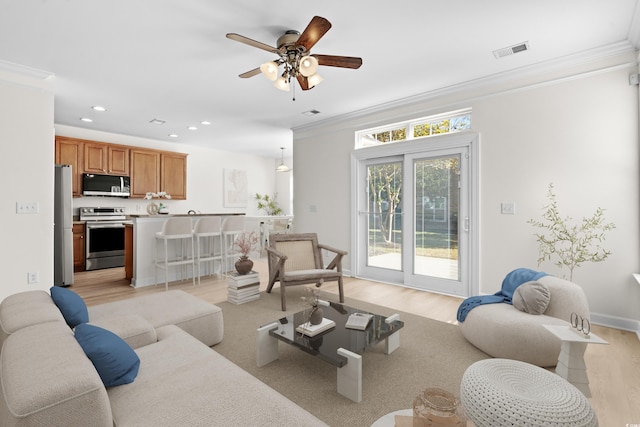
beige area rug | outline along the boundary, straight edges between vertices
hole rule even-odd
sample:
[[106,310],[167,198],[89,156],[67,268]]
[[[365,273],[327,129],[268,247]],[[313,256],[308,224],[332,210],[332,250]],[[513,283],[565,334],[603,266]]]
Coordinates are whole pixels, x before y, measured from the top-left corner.
[[[393,411],[412,407],[414,398],[427,387],[441,387],[459,396],[459,386],[464,371],[471,363],[489,357],[468,343],[459,331],[458,326],[406,313],[399,313],[406,326],[400,331],[400,347],[390,355],[384,355],[384,342],[363,353],[363,398],[360,403],[356,403],[338,394],[336,390],[336,367],[285,343],[279,343],[280,359],[260,368],[256,367],[256,328],[285,316],[280,309],[280,296],[278,288],[271,294],[261,293],[259,300],[239,305],[224,302],[217,304],[223,310],[225,331],[223,341],[212,348],[333,427],[347,427],[369,426],[382,415]],[[303,310],[300,298],[306,294],[304,286],[287,289],[287,313]],[[391,309],[347,298],[345,304],[387,316],[395,313]],[[324,292],[323,299],[337,300],[337,296]]]

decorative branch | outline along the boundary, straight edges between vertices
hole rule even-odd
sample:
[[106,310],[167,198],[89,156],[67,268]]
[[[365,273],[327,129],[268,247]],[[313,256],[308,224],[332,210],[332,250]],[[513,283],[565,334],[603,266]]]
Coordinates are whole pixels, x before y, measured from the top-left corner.
[[538,266],[545,261],[557,258],[555,265],[562,269],[566,267],[569,271],[569,280],[572,280],[574,269],[586,262],[602,262],[612,253],[601,246],[606,237],[606,232],[616,228],[614,223],[605,223],[604,214],[604,209],[598,207],[593,216],[583,218],[581,224],[571,224],[572,218],[568,216],[563,218],[559,212],[556,196],[553,191],[554,187],[552,182],[548,188],[547,197],[550,203],[545,206],[541,221],[531,219],[526,222],[543,230],[539,233],[534,233],[539,245],[539,251]]

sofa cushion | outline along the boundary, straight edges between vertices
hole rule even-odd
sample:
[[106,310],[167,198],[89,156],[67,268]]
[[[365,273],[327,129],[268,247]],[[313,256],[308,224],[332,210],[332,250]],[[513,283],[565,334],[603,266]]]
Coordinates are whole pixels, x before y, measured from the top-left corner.
[[105,386],[110,387],[133,382],[138,372],[140,364],[140,360],[137,355],[126,342],[112,332],[96,326],[84,323],[77,326],[74,331],[76,339],[86,354],[94,365]]
[[73,336],[73,332],[62,319],[57,322],[47,322],[22,328],[9,336],[4,343],[0,357],[0,426],[72,426],[113,427],[110,402],[105,388],[95,368]]
[[200,426],[215,427],[238,426],[267,426],[326,427],[325,423],[224,357],[174,325],[157,328],[158,342],[136,350],[143,366],[135,382],[107,389],[113,410],[114,427]]
[[208,346],[212,346],[222,341],[224,329],[222,310],[217,306],[181,290],[169,290],[171,291],[150,294],[125,300],[90,306],[89,311],[90,323],[94,323],[106,318],[111,318],[134,313],[144,318],[156,329],[168,325],[176,325]]
[[530,281],[519,286],[515,291],[512,300],[513,306],[519,310],[527,313],[539,315],[544,313],[548,306],[550,301],[550,291],[548,287],[542,283],[535,281]]
[[111,331],[121,338],[130,346],[134,349],[157,342],[157,337],[156,332],[152,325],[145,319],[139,315],[135,314],[126,314],[112,317],[107,317],[96,320],[92,320],[89,324]]
[[43,290],[35,290],[17,293],[7,296],[0,304],[0,346],[8,336],[16,331],[26,327],[42,323],[51,322],[57,322],[64,323],[64,319],[60,311],[53,301],[49,293]]
[[60,310],[67,324],[72,328],[79,324],[88,322],[89,320],[88,311],[86,305],[80,296],[74,292],[66,288],[58,286],[53,286],[50,290],[52,299]]

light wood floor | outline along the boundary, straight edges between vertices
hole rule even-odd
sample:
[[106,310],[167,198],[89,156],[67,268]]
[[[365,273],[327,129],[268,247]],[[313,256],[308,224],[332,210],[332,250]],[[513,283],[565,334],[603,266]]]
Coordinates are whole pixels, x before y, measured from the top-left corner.
[[[640,342],[635,333],[595,325],[592,329],[594,333],[608,341],[609,345],[589,345],[585,354],[592,396],[589,400],[598,416],[601,427],[622,427],[640,425]],[[345,296],[446,322],[455,324],[457,308],[461,300],[457,298],[370,281],[347,278],[344,285]],[[89,306],[157,292],[164,292],[164,285],[150,286],[137,289],[130,287],[124,277],[124,269],[118,268],[89,272],[76,273],[75,282],[71,289],[78,293]],[[226,300],[226,285],[225,281],[215,277],[202,278],[201,284],[194,287],[191,281],[170,283],[170,289],[180,289],[213,303],[217,303]],[[267,273],[265,262],[257,261],[254,266],[261,276],[261,290],[265,290]],[[322,286],[322,290],[337,294],[337,284],[328,283]],[[412,401],[413,397],[408,397],[408,407]],[[277,284],[273,292],[279,292]]]

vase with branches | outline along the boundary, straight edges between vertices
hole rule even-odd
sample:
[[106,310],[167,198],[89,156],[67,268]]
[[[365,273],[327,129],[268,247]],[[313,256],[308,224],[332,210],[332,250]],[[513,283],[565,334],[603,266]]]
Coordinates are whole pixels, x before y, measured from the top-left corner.
[[570,216],[562,217],[559,212],[558,205],[554,191],[553,183],[549,183],[547,195],[549,203],[543,207],[542,220],[531,219],[526,222],[541,230],[535,234],[539,247],[538,267],[542,262],[549,260],[555,260],[555,265],[562,269],[566,267],[569,271],[569,281],[573,280],[573,270],[586,262],[602,262],[612,253],[601,246],[606,237],[606,233],[615,228],[615,224],[604,221],[604,209],[598,207],[592,217],[583,217],[582,222],[578,224],[573,223]]
[[323,311],[319,304],[319,292],[317,289],[310,287],[306,287],[307,295],[300,298],[305,305],[309,307],[309,312],[305,316],[306,320],[305,323],[309,323],[312,325],[316,325],[321,323],[323,319]]
[[256,233],[254,232],[247,233],[243,231],[234,241],[234,249],[238,250],[240,256],[235,265],[236,270],[240,275],[244,275],[250,272],[253,266],[253,261],[249,259],[250,253],[255,250],[259,239]]

